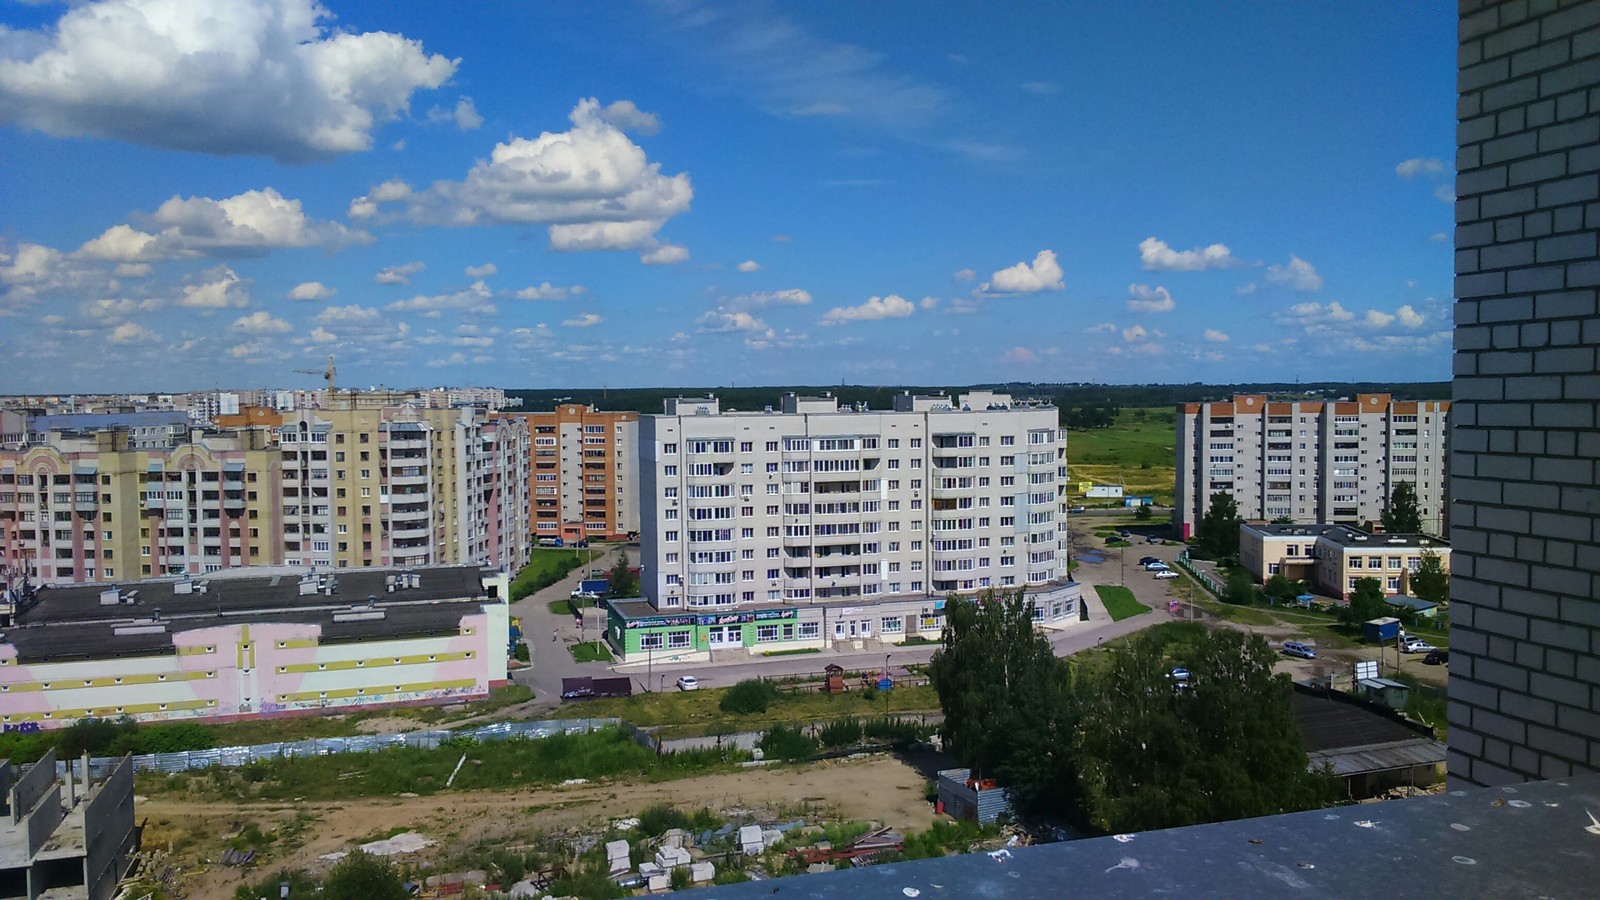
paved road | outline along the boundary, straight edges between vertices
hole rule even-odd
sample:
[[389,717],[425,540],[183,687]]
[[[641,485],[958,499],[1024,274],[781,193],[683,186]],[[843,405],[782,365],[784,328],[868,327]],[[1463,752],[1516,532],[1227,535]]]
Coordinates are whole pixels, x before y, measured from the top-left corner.
[[[567,598],[592,567],[611,568],[619,547],[594,547],[594,561],[579,567],[559,582],[511,605],[511,614],[521,618],[524,640],[529,646],[532,666],[513,672],[513,682],[531,686],[535,693],[534,702],[518,707],[518,711],[559,704],[561,679],[580,675],[603,676],[611,674],[604,663],[578,663],[573,660],[569,647],[580,640],[580,630],[571,616],[552,614],[548,608],[549,601]],[[592,619],[586,635],[590,641],[598,637],[603,625],[597,627]],[[637,548],[630,551],[630,560],[636,560]]]

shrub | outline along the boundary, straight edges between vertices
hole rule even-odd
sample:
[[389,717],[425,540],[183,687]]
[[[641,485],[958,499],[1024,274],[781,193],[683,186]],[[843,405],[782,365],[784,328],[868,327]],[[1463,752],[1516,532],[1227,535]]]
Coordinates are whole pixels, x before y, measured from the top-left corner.
[[763,735],[758,745],[767,758],[783,760],[799,760],[813,755],[819,750],[817,741],[804,733],[799,727],[787,725],[775,725]]
[[775,684],[764,679],[747,679],[737,683],[724,694],[719,704],[721,711],[733,714],[746,715],[765,713],[779,698],[779,692]]
[[530,662],[531,658],[529,647],[525,642],[520,641],[515,645],[514,652],[514,658],[519,661],[525,663]]
[[409,900],[410,895],[403,885],[401,876],[388,860],[356,850],[339,861],[330,871],[324,882],[321,896],[327,900]]
[[852,747],[861,743],[863,732],[861,723],[855,719],[848,718],[832,721],[822,728],[819,737],[823,746],[830,748]]
[[671,890],[676,891],[686,890],[692,886],[691,874],[689,868],[685,866],[679,866],[672,869],[669,879],[669,883]]

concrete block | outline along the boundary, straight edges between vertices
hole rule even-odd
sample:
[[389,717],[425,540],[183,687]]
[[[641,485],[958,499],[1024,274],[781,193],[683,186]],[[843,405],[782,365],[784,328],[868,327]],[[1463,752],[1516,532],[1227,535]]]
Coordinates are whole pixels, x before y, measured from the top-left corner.
[[[1538,132],[1538,152],[1547,152],[1594,142],[1600,139],[1600,121],[1593,118],[1585,118],[1578,120],[1546,126]],[[1600,64],[1595,69],[1600,73]]]
[[1536,205],[1536,195],[1534,189],[1526,187],[1502,190],[1482,195],[1479,199],[1482,218],[1492,218],[1531,211]]
[[690,865],[691,880],[695,883],[705,883],[713,880],[715,876],[715,867],[712,863],[706,862],[696,863]]
[[[1537,260],[1542,263],[1578,259],[1593,259],[1597,254],[1597,235],[1591,232],[1554,236],[1540,239],[1537,243]],[[1553,185],[1543,185],[1542,190]]]
[[1511,163],[1508,168],[1508,181],[1511,186],[1518,186],[1563,177],[1567,172],[1567,153],[1559,152]]

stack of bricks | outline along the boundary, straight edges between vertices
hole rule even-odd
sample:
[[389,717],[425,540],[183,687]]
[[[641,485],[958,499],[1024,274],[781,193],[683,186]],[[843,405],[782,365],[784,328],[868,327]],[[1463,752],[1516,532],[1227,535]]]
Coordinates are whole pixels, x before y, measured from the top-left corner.
[[1600,0],[1460,0],[1455,369],[1451,471],[1452,547],[1449,771],[1454,781],[1492,785],[1600,770],[1600,462],[1600,367],[1596,367],[1600,338],[1600,246]]

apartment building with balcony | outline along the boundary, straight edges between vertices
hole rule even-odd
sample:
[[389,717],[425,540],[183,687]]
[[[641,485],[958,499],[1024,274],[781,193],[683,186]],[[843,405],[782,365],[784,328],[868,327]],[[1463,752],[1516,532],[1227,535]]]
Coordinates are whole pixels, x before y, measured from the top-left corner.
[[1352,401],[1270,401],[1263,395],[1236,395],[1231,401],[1183,404],[1177,408],[1177,464],[1174,524],[1187,539],[1209,509],[1211,495],[1222,490],[1232,494],[1245,520],[1363,525],[1380,519],[1395,486],[1405,481],[1415,487],[1424,532],[1444,534],[1448,526],[1447,467],[1450,401],[1399,401],[1386,394],[1361,394]]
[[532,506],[530,513],[535,538],[561,538],[568,542],[587,539],[623,540],[640,531],[638,428],[639,416],[636,412],[606,412],[581,404],[562,404],[548,412],[503,413],[498,417],[526,421],[532,440],[530,461]]
[[0,450],[0,564],[7,579],[49,584],[102,581],[213,571],[249,565],[269,565],[282,562],[277,492],[278,456],[264,431],[252,430],[210,435],[170,448],[137,447],[129,430],[106,430],[83,434],[53,433],[45,444]]
[[9,581],[56,584],[204,574],[249,566],[276,565],[341,568],[470,563],[509,571],[525,562],[529,545],[527,431],[521,422],[487,420],[477,407],[437,410],[353,404],[292,414],[276,429],[250,427],[201,433],[173,448],[138,447],[129,429],[49,434],[42,443],[0,449],[0,576]]
[[1065,443],[1055,407],[977,390],[958,398],[900,395],[890,411],[840,405],[835,398],[786,396],[778,410],[724,412],[715,397],[667,399],[665,414],[640,418],[643,599],[613,603],[608,638],[628,658],[659,653],[684,659],[725,649],[756,652],[848,642],[897,643],[914,636],[935,637],[942,627],[945,596],[1026,586],[1041,625],[1058,626],[1078,620],[1078,586],[1068,580],[1064,530],[1059,519],[1059,463]]

